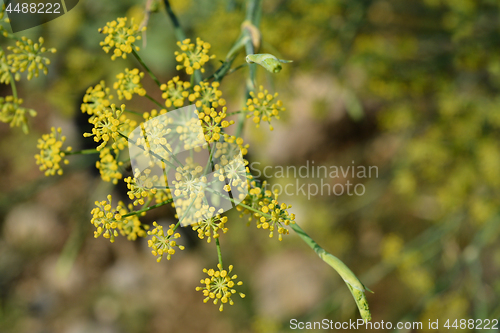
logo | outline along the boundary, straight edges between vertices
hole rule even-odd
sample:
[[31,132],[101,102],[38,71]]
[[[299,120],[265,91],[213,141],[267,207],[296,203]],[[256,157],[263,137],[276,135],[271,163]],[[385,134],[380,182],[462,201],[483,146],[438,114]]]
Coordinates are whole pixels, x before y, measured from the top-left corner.
[[9,18],[12,30],[14,33],[34,27],[50,21],[65,14],[75,7],[79,0],[5,0],[6,13]]

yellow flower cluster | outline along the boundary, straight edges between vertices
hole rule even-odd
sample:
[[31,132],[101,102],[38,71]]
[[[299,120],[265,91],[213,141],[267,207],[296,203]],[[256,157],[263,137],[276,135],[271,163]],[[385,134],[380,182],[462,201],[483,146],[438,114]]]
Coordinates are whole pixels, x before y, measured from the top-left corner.
[[34,118],[37,114],[35,110],[26,108],[20,106],[24,100],[15,98],[12,96],[8,96],[4,98],[0,96],[0,121],[5,123],[9,123],[11,127],[21,127],[24,133],[29,133],[27,114]]
[[111,105],[110,100],[114,97],[110,93],[110,88],[106,87],[105,82],[103,81],[99,81],[101,82],[94,87],[89,87],[86,92],[81,105],[81,111],[90,115],[93,115],[100,111],[104,108],[108,108]]
[[140,96],[146,96],[146,91],[143,87],[140,81],[144,77],[144,73],[139,71],[137,68],[130,70],[126,67],[125,73],[121,73],[116,76],[119,81],[115,82],[113,87],[117,92],[118,96],[120,100],[124,98],[128,100],[132,99],[132,94],[137,94]]
[[[5,53],[3,50],[0,50],[0,83],[5,84],[10,84],[12,76],[10,62]],[[20,73],[16,73],[15,72],[14,77],[16,81],[19,81],[21,77]]]
[[266,216],[264,215],[260,217],[257,223],[257,228],[261,228],[267,230],[268,228],[270,232],[269,237],[273,237],[274,231],[277,230],[279,235],[279,240],[282,241],[282,235],[286,235],[289,234],[289,230],[284,227],[289,225],[290,223],[294,223],[295,215],[293,214],[289,214],[287,210],[293,206],[283,203],[279,204],[277,200],[278,195],[275,192],[274,199],[271,199],[271,191],[265,191],[265,197],[259,203],[261,211],[265,214],[272,215],[270,216]]
[[[140,237],[146,237],[147,235],[146,231],[149,229],[149,226],[141,223],[137,215],[132,215],[122,219],[118,225],[119,230],[122,235],[127,236],[127,239],[133,241]],[[120,209],[120,213],[123,215],[130,212],[133,212],[133,205],[129,204],[128,207],[128,211],[124,208]],[[119,202],[121,203],[123,207],[123,203]]]
[[219,82],[213,82],[210,84],[207,82],[200,82],[200,84],[193,87],[194,92],[189,96],[189,100],[192,101],[197,100],[195,104],[199,109],[202,105],[211,108],[211,107],[216,108],[219,106],[223,106],[227,103],[222,97],[222,91],[218,90]]
[[102,235],[105,238],[109,239],[113,243],[118,235],[118,222],[123,218],[119,212],[118,213],[120,206],[115,209],[113,209],[111,204],[112,196],[108,195],[107,200],[99,201],[94,202],[96,206],[91,212],[92,216],[91,223],[98,229],[94,233],[94,237],[97,238]]
[[240,149],[242,153],[243,157],[244,156],[248,153],[249,144],[244,144],[244,142],[242,138],[241,137],[231,136],[227,134],[224,134],[224,138],[226,142],[231,143],[236,143]]
[[[62,176],[63,172],[61,168],[60,163],[68,164],[70,162],[65,158],[65,153],[61,149],[66,137],[61,135],[62,129],[57,127],[57,130],[53,127],[50,134],[44,134],[38,141],[37,148],[40,149],[40,153],[35,156],[36,164],[40,166],[40,171],[45,171],[45,175],[49,176],[57,174]],[[66,150],[71,151],[72,147],[67,147]]]
[[[240,286],[244,283],[241,281],[235,283],[234,279],[237,279],[237,275],[230,275],[234,266],[230,265],[228,271],[224,270],[221,264],[217,264],[218,270],[210,269],[203,269],[203,272],[207,274],[207,278],[200,280],[200,283],[205,285],[201,287],[196,287],[196,291],[202,291],[204,296],[206,296],[203,303],[207,303],[211,299],[213,299],[213,303],[217,304],[220,299],[221,304],[218,310],[223,311],[223,305],[227,303],[233,306],[234,302],[230,297],[237,292],[235,289],[231,289],[236,285]],[[244,298],[246,294],[239,293],[240,298]]]
[[180,81],[178,75],[171,80],[168,81],[167,84],[162,84],[159,88],[163,91],[162,98],[165,99],[165,106],[168,107],[174,106],[177,107],[182,107],[184,104],[184,100],[190,95],[188,90],[191,86],[189,82]]
[[84,133],[84,137],[89,137],[94,136],[94,141],[97,142],[103,141],[96,149],[99,151],[107,145],[108,141],[113,140],[112,149],[122,149],[126,146],[127,140],[120,140],[119,130],[126,132],[121,134],[127,135],[130,128],[135,128],[136,122],[126,118],[126,117],[123,113],[126,105],[122,105],[120,109],[117,109],[113,103],[110,109],[104,108],[99,112],[89,119],[89,122],[93,124],[94,126],[91,133]]
[[133,43],[141,39],[140,33],[146,30],[146,27],[141,28],[131,19],[130,25],[127,25],[128,18],[124,17],[107,23],[105,27],[99,29],[99,33],[107,34],[104,41],[100,42],[100,44],[105,52],[107,53],[114,48],[113,54],[110,59],[115,60],[118,56],[126,60],[127,54],[133,53],[133,50],[139,51],[141,49]]
[[218,214],[213,217],[213,213],[204,220],[201,220],[196,223],[192,225],[193,230],[198,232],[198,236],[201,240],[207,237],[207,243],[210,243],[212,238],[217,239],[219,236],[219,230],[222,230],[223,233],[227,233],[228,229],[224,227],[224,226],[228,219],[226,216],[222,217]]
[[108,195],[106,200],[94,202],[96,206],[91,212],[92,216],[91,223],[96,227],[96,231],[94,231],[94,237],[97,238],[102,235],[105,238],[110,239],[110,242],[114,242],[116,237],[120,234],[127,237],[130,240],[134,240],[138,237],[145,237],[148,226],[141,223],[138,216],[134,214],[134,215],[124,217],[127,213],[132,212],[132,207],[130,204],[127,209],[123,202],[119,202],[116,208],[112,208],[112,196]]
[[150,169],[146,169],[145,174],[141,175],[136,175],[136,177],[128,177],[123,180],[127,183],[128,190],[127,195],[129,196],[130,200],[134,200],[133,205],[144,205],[145,202],[144,199],[156,194],[158,189],[153,188],[154,182],[157,182],[158,178],[156,175],[149,178]]
[[[263,183],[262,188],[257,186],[255,181],[251,181],[252,188],[249,190],[249,194],[242,203],[254,209],[260,211],[260,213],[255,212],[241,206],[237,206],[237,209],[242,212],[251,214],[256,220],[257,224],[257,228],[261,228],[270,231],[269,237],[273,237],[276,230],[279,236],[279,240],[281,241],[283,235],[289,234],[289,230],[285,227],[295,222],[295,214],[290,214],[287,210],[293,206],[283,203],[279,203],[277,199],[279,195],[268,190],[263,190],[266,186],[265,182]],[[251,216],[248,220],[251,221]]]
[[119,166],[123,165],[123,162],[117,160],[112,154],[110,148],[105,148],[100,151],[100,160],[96,162],[96,168],[100,171],[101,177],[104,181],[108,182],[112,182],[113,184],[117,184],[118,180],[122,178],[122,174],[119,170]]
[[222,129],[227,127],[232,124],[234,124],[233,120],[229,121],[225,120],[227,108],[225,106],[221,111],[217,111],[213,108],[203,107],[203,112],[197,111],[198,117],[202,122],[202,126],[205,138],[207,142],[211,143],[220,139]]
[[170,260],[172,255],[175,254],[175,247],[177,247],[181,250],[184,250],[184,246],[178,245],[174,239],[180,238],[180,233],[175,233],[175,224],[171,224],[165,235],[163,230],[163,226],[158,225],[156,222],[153,222],[154,230],[148,231],[148,235],[153,235],[152,239],[148,240],[148,246],[152,248],[152,254],[158,257],[156,262],[160,262],[164,254],[168,255],[167,256],[167,260]]
[[46,75],[48,71],[47,65],[50,65],[50,60],[42,55],[43,53],[48,52],[55,53],[57,49],[53,48],[47,49],[43,47],[44,39],[40,37],[37,44],[24,36],[19,40],[17,40],[15,46],[8,46],[7,49],[13,52],[6,57],[12,73],[28,71],[27,79],[30,80],[33,76],[38,77],[40,70]]
[[209,56],[208,53],[211,47],[209,43],[204,42],[199,38],[196,39],[196,46],[193,42],[192,44],[190,39],[186,39],[182,42],[177,42],[182,52],[176,51],[175,54],[177,63],[178,61],[182,65],[177,65],[176,69],[179,70],[185,68],[187,74],[192,75],[195,70],[200,70],[203,74],[205,70],[202,66],[211,59],[215,58],[215,55]]
[[242,109],[248,113],[247,118],[253,117],[253,120],[259,128],[261,120],[262,121],[268,122],[270,126],[270,130],[274,130],[271,124],[271,118],[280,119],[279,113],[286,110],[282,105],[282,100],[275,100],[279,93],[275,93],[274,95],[269,94],[268,90],[265,90],[263,86],[259,86],[259,92],[250,92],[251,98],[248,99],[246,105],[247,106]]

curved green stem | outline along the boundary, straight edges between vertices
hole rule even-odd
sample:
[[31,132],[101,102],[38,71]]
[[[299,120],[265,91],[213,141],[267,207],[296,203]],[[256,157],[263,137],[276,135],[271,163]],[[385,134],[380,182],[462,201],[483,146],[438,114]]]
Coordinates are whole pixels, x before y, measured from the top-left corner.
[[147,94],[144,96],[154,103],[161,109],[165,107],[163,106],[157,101],[152,97],[149,95]]
[[154,80],[159,87],[161,86],[161,84],[157,78],[152,72],[149,68],[144,62],[137,52],[133,49],[132,48],[132,53],[134,56],[145,69],[153,80]]
[[[360,313],[363,320],[367,321],[371,320],[371,314],[369,310],[368,303],[365,294],[366,290],[371,291],[365,287],[351,270],[339,259],[325,250],[315,241],[296,223],[289,223],[290,226],[308,246],[312,248],[321,259],[335,270],[341,277],[347,285],[358,307]],[[236,202],[233,198],[226,198],[235,204],[268,218],[272,218],[272,216],[245,204]],[[210,192],[220,195],[221,194],[208,188]]]
[[218,258],[219,264],[220,264],[222,268],[223,266],[222,257],[220,245],[219,238],[216,238],[216,242]]
[[143,113],[138,112],[136,111],[125,109],[124,111],[129,113],[141,116],[143,116]]
[[122,215],[122,217],[126,217],[140,214],[162,206],[172,202],[173,200],[174,199],[169,199],[167,200],[162,202],[155,205],[144,208],[140,210],[128,213],[129,214]]
[[[167,14],[169,17],[174,27],[174,32],[177,40],[180,42],[184,41],[187,38],[185,33],[181,26],[179,21],[175,13],[174,13],[168,0],[164,0],[164,2]],[[197,70],[194,73],[194,83],[197,84],[202,81],[201,71]]]

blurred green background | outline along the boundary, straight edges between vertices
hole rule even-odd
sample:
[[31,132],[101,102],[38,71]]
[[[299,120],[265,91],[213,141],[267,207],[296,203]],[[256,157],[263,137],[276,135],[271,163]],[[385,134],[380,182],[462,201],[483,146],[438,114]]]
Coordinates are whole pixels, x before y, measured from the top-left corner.
[[[500,3],[496,0],[263,0],[261,52],[295,61],[275,75],[258,68],[257,83],[279,93],[287,109],[271,133],[264,124],[259,130],[249,121],[243,135],[250,144],[249,161],[275,166],[312,164],[330,166],[378,166],[378,176],[368,179],[334,178],[329,184],[363,183],[367,191],[361,196],[285,196],[302,228],[328,251],[342,259],[375,294],[367,294],[374,321],[423,321],[425,332],[428,320],[500,318],[500,223],[499,219],[500,187]],[[291,232],[281,243],[252,226],[248,228],[235,212],[229,212],[228,233],[220,239],[225,262],[233,264],[247,296],[219,314],[218,307],[202,303],[202,295],[195,291],[205,267],[216,266],[215,246],[197,239],[194,232],[181,230],[187,249],[158,265],[142,239],[132,243],[120,237],[113,245],[103,238],[94,239],[89,215],[94,201],[110,193],[125,198],[126,186],[103,183],[95,172],[93,157],[72,157],[63,177],[45,178],[35,164],[36,140],[52,126],[60,126],[75,149],[93,147],[92,140],[81,137],[88,124],[78,108],[86,89],[104,79],[110,85],[124,68],[140,68],[134,58],[111,61],[98,45],[102,37],[96,30],[117,17],[128,16],[141,21],[146,0],[83,0],[69,13],[44,25],[17,34],[33,38],[44,36],[47,47],[57,47],[47,76],[17,84],[26,106],[37,110],[29,135],[0,123],[0,333],[209,332],[288,332],[290,319],[344,321],[360,317],[342,279]],[[216,58],[207,69],[207,74],[216,69],[239,34],[246,10],[244,1],[175,0],[171,4],[188,36],[210,42]],[[151,16],[141,56],[163,83],[175,75],[175,36],[161,1]],[[246,66],[223,80],[221,86],[230,111],[241,109],[248,70]],[[153,211],[143,221],[173,221],[173,210],[164,208]],[[126,104],[148,112],[155,104],[136,99]],[[161,93],[148,77],[143,81],[150,94],[160,99]],[[270,179],[271,184],[295,183],[296,179]],[[1,96],[10,95],[10,86],[0,86]],[[234,65],[245,62],[241,53]],[[319,181],[302,178],[301,184]]]

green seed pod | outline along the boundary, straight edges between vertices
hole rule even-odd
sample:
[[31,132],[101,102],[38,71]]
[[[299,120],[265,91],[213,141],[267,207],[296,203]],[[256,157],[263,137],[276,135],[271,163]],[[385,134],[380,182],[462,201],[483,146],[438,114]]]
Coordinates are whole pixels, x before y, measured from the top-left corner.
[[256,63],[260,65],[270,72],[273,73],[277,73],[281,71],[282,67],[281,63],[289,63],[293,61],[289,60],[284,60],[276,58],[274,55],[270,54],[254,54],[252,55],[247,55],[246,59],[247,63]]

